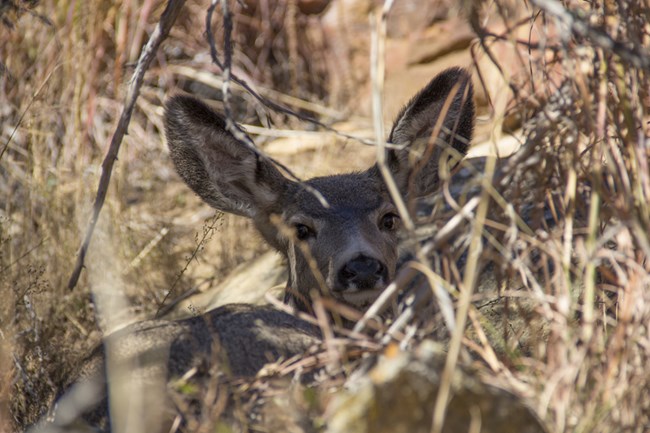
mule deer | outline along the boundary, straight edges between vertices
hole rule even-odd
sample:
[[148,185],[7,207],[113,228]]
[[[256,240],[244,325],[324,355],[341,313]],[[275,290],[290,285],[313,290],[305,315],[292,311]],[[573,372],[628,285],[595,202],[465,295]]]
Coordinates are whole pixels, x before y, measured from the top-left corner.
[[[175,95],[166,105],[165,130],[172,159],[180,176],[206,203],[219,210],[251,218],[266,241],[286,257],[290,269],[285,300],[300,310],[310,312],[312,292],[316,291],[358,308],[363,308],[373,301],[396,274],[400,218],[377,165],[363,172],[314,178],[303,183],[287,179],[274,164],[227,132],[225,119],[196,98]],[[293,316],[271,308],[232,304],[203,315],[177,322],[147,321],[136,324],[106,338],[107,353],[100,347],[84,365],[80,377],[97,379],[103,388],[106,356],[131,366],[126,371],[130,382],[143,382],[146,387],[145,396],[164,396],[167,381],[199,366],[205,360],[225,361],[233,375],[252,376],[267,362],[302,353],[320,339],[318,329]],[[412,198],[432,193],[438,185],[438,164],[444,157],[442,141],[464,155],[472,135],[474,111],[470,78],[465,71],[454,67],[438,75],[408,103],[398,116],[388,139],[394,146],[387,150],[387,165],[403,195]],[[99,408],[84,417],[93,425],[107,428],[107,404],[105,398]],[[434,130],[440,131],[437,143],[430,139]],[[323,196],[326,206],[314,195],[313,189]],[[153,375],[163,379],[156,382],[150,380]],[[418,152],[426,156],[413,161]],[[111,411],[118,406],[111,398]]]
[[[165,119],[167,137],[172,159],[181,177],[206,203],[221,211],[249,217],[267,242],[286,257],[290,270],[284,301],[308,312],[311,304],[311,292],[315,291],[360,308],[372,302],[394,276],[396,270],[398,237],[400,218],[376,165],[364,172],[313,178],[303,184],[292,181],[283,176],[273,163],[238,140],[226,130],[225,120],[197,99],[185,96],[175,96],[168,102]],[[445,117],[441,121],[443,139],[461,154],[466,152],[472,133],[474,112],[472,98],[472,88],[466,73],[459,69],[450,69],[436,76],[401,112],[387,140],[400,148],[387,150],[387,163],[402,193],[409,196],[427,195],[437,188],[441,144],[434,148],[438,151],[416,170],[411,170],[410,155],[419,152],[417,141],[429,142],[443,105],[452,91]],[[321,194],[328,205],[323,204],[305,185]],[[288,236],[280,230],[281,226],[293,228],[293,236]],[[304,244],[308,257],[296,246],[296,241]]]

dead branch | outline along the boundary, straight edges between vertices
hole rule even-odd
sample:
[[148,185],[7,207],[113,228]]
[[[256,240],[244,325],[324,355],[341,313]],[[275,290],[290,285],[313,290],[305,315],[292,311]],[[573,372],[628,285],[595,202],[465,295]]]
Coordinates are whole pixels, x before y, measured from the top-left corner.
[[140,56],[126,96],[123,110],[112,138],[110,146],[102,165],[102,172],[98,187],[96,198],[94,203],[92,216],[78,254],[76,264],[68,283],[68,288],[72,289],[76,286],[84,264],[84,260],[97,222],[106,197],[114,163],[116,159],[124,136],[128,131],[128,127],[136,101],[138,97],[145,73],[154,57],[160,44],[167,36],[185,2],[184,0],[169,0],[160,20]]

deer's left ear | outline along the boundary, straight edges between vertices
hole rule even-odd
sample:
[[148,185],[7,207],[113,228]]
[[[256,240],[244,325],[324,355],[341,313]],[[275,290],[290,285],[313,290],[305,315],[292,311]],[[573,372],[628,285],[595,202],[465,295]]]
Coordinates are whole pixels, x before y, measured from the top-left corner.
[[[401,148],[387,150],[386,161],[403,195],[410,197],[418,197],[430,194],[437,189],[439,181],[439,167],[449,159],[453,153],[465,155],[473,134],[474,116],[473,89],[469,73],[461,68],[451,68],[439,74],[426,86],[402,109],[393,126],[388,141]],[[432,137],[433,131],[438,131],[437,137]],[[453,148],[454,152],[448,149]]]

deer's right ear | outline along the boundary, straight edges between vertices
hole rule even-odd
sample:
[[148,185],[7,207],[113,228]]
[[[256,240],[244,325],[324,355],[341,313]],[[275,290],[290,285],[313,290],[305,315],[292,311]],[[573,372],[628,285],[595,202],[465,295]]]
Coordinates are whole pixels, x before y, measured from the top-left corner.
[[290,183],[267,158],[257,153],[246,144],[239,141],[227,131],[225,119],[196,98],[187,96],[173,96],[166,104],[164,121],[167,141],[172,159],[178,173],[191,189],[207,203],[218,210],[253,218],[261,212],[268,214],[286,187]]

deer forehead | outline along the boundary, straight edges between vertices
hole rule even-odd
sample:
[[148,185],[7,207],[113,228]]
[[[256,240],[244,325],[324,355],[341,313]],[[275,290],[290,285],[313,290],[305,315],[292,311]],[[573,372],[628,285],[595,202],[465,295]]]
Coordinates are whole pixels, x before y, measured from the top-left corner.
[[384,210],[387,206],[391,206],[391,202],[381,183],[363,173],[353,173],[310,179],[305,183],[316,191],[327,201],[327,207],[318,199],[314,193],[303,186],[298,185],[289,193],[294,197],[292,201],[294,205],[284,210],[288,214],[300,214],[310,218],[325,220],[342,220],[361,219]]

